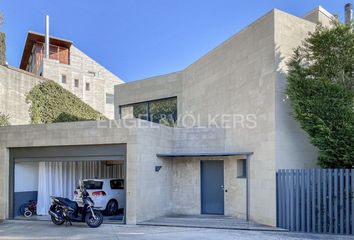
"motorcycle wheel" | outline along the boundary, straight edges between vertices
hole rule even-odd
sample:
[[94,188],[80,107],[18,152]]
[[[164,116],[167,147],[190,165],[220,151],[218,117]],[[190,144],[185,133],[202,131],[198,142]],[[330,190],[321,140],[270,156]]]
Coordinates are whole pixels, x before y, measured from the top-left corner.
[[33,215],[32,211],[31,211],[28,209],[26,209],[24,213],[24,216],[27,217],[27,218],[32,216]]
[[64,224],[65,221],[63,220],[57,220],[55,217],[51,216],[51,218],[52,222],[56,225],[60,225]]
[[93,216],[91,212],[89,212],[86,214],[85,221],[88,226],[92,228],[96,228],[100,226],[103,222],[103,217],[102,213],[98,211],[94,211],[94,213],[96,217],[96,220]]

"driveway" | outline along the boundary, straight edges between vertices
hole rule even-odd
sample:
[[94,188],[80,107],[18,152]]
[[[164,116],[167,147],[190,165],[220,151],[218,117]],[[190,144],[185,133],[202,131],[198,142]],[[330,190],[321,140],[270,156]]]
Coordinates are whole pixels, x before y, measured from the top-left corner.
[[282,232],[258,231],[230,230],[175,227],[142,226],[109,224],[103,224],[99,229],[90,229],[84,224],[76,223],[72,226],[56,226],[50,222],[44,221],[26,221],[14,220],[12,221],[6,221],[0,225],[0,239],[12,240],[15,239],[36,239],[40,240],[60,239],[116,239],[123,240],[127,239],[132,240],[143,240],[153,239],[151,240],[199,239],[210,240],[208,239],[239,240],[245,239],[264,240],[272,240],[277,239],[281,240],[288,239],[317,239],[315,240],[328,239],[339,240],[354,239],[354,236],[340,236],[313,234],[288,233]]

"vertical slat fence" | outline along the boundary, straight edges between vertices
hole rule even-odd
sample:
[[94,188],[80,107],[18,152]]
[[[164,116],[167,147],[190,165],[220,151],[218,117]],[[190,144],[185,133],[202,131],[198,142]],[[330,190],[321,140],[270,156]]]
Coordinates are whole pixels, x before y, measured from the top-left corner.
[[339,234],[354,235],[354,169],[290,169],[285,170],[278,170],[276,174],[277,198],[277,223],[278,227],[286,229],[290,231],[320,233]]

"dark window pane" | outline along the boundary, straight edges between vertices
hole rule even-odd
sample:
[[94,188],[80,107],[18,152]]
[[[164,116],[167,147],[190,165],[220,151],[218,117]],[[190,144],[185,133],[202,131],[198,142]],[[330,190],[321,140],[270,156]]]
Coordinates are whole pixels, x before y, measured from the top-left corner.
[[177,120],[177,100],[178,99],[175,98],[171,99],[167,99],[155,101],[150,102],[149,109],[150,120],[153,122],[163,124],[169,126],[174,126]]
[[103,185],[103,182],[101,181],[89,180],[87,181],[83,181],[84,187],[88,190],[95,190],[102,189]]
[[62,83],[66,83],[66,75],[62,75]]
[[142,103],[134,104],[133,107],[133,114],[134,118],[140,118],[138,119],[148,120],[148,103],[146,102]]
[[114,179],[116,180],[112,180],[110,181],[111,189],[124,189],[124,180],[120,179]]

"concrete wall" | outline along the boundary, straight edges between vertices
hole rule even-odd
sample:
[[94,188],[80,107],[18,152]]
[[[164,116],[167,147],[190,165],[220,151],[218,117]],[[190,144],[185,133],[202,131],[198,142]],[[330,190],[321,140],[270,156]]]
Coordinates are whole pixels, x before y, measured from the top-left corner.
[[[96,110],[102,113],[110,119],[114,118],[114,104],[106,104],[106,94],[114,94],[114,85],[123,83],[123,81],[74,46],[71,46],[70,51],[70,65],[60,64],[59,61],[50,59],[43,59],[43,76],[47,78],[55,81],[62,85],[62,86],[76,95]],[[66,83],[62,83],[62,74],[66,75]],[[79,86],[75,87],[74,83],[75,79],[79,79]],[[86,91],[86,83],[90,83],[90,90]]]
[[[156,158],[156,152],[170,152],[173,142],[173,129],[155,124],[151,128],[149,122],[134,120],[125,121],[126,125],[121,125],[122,121],[114,122],[109,121],[64,123],[18,126],[0,127],[0,193],[0,219],[6,219],[9,215],[9,179],[10,175],[9,162],[9,148],[22,147],[67,146],[74,145],[111,144],[127,144],[126,175],[126,193],[127,199],[126,204],[127,224],[133,224],[145,220],[150,219],[167,214],[172,212],[171,206],[173,205],[171,201],[172,191],[172,175],[170,169],[172,169],[172,162]],[[160,172],[155,172],[155,165],[164,166]],[[137,122],[147,125],[142,127]]]
[[29,106],[26,102],[26,96],[29,91],[36,85],[40,83],[46,79],[35,75],[25,71],[10,67],[0,65],[0,112],[4,113],[9,115],[10,119],[10,123],[15,125],[26,124],[30,124],[30,118],[28,110]]
[[120,106],[129,104],[134,103],[171,97],[177,97],[177,110],[178,112],[182,111],[182,100],[181,102],[182,94],[182,76],[181,72],[176,72],[174,73],[168,74],[154,77],[138,81],[117,85],[115,87],[115,118],[120,119],[120,114],[119,110]]
[[[173,91],[165,91],[165,98],[178,94],[178,114],[183,116],[191,113],[199,122],[185,121],[179,123],[180,127],[210,126],[208,122],[209,116],[220,116],[215,120],[219,127],[225,127],[225,135],[218,140],[223,142],[225,151],[251,151],[255,152],[251,162],[251,216],[252,220],[271,225],[275,225],[275,113],[275,81],[276,75],[274,58],[275,54],[274,45],[274,10],[250,25],[234,36],[179,73],[179,78],[173,82],[182,88],[175,87]],[[117,105],[125,102],[125,96],[135,96],[129,98],[130,103],[142,100],[159,98],[168,84],[160,78],[153,78],[148,80],[116,86],[115,90]],[[250,115],[254,115],[257,121],[257,127],[251,129],[241,123],[236,126],[226,126],[222,123],[221,114],[232,116],[236,114],[245,119]],[[195,140],[188,148],[199,151],[197,138],[191,138]],[[258,199],[265,199],[270,204],[265,210],[263,202]],[[198,206],[194,206],[192,211],[197,211]]]
[[[290,115],[291,109],[285,95],[286,71],[285,63],[291,55],[294,48],[301,44],[309,31],[314,31],[317,22],[328,26],[331,18],[328,12],[320,7],[314,10],[303,19],[277,10],[273,10],[238,33],[176,75],[167,75],[157,77],[122,85],[117,85],[115,89],[117,105],[132,103],[166,97],[178,96],[178,112],[179,118],[192,114],[198,121],[187,122],[179,121],[179,127],[194,127],[199,126],[210,127],[209,121],[211,116],[219,116],[215,121],[218,126],[225,128],[225,135],[218,139],[223,142],[225,151],[254,151],[250,164],[251,200],[251,219],[258,222],[274,226],[276,222],[275,177],[275,171],[280,168],[302,168],[315,167],[316,151],[309,142],[307,136],[296,121]],[[199,172],[199,166],[197,162],[186,159],[173,167],[185,169],[181,175],[175,174],[179,180],[174,185],[184,184],[191,187],[183,196],[182,191],[178,193],[186,199],[192,199],[197,197],[198,180],[190,176]],[[240,120],[236,126],[231,126],[222,119],[221,115],[236,115],[247,121],[248,116],[255,116],[257,127],[249,127]],[[184,212],[197,213],[200,205],[196,204],[189,209],[181,207],[177,212]],[[226,177],[227,181],[236,189],[244,184],[240,181],[233,181],[231,177]],[[199,151],[197,142],[201,140],[193,137],[194,141],[186,148]],[[243,212],[230,205],[226,209],[233,214]],[[237,202],[244,200],[236,195],[231,198]],[[231,161],[225,164],[232,168],[235,163]],[[264,202],[267,202],[267,208],[264,208]],[[176,139],[183,138],[183,136],[176,136]],[[177,142],[175,150],[179,150]],[[240,196],[244,194],[239,190]]]
[[[292,55],[294,48],[300,45],[307,36],[310,31],[314,31],[316,26],[316,18],[312,19],[315,23],[297,17],[278,10],[275,13],[275,50],[276,48],[275,57],[277,73],[276,88],[276,169],[299,168],[311,168],[316,167],[317,156],[317,152],[314,146],[310,144],[308,135],[301,129],[300,124],[296,121],[292,115],[292,111],[289,100],[286,95],[286,82],[287,68],[286,64]],[[311,13],[318,17],[321,12],[315,11]]]

